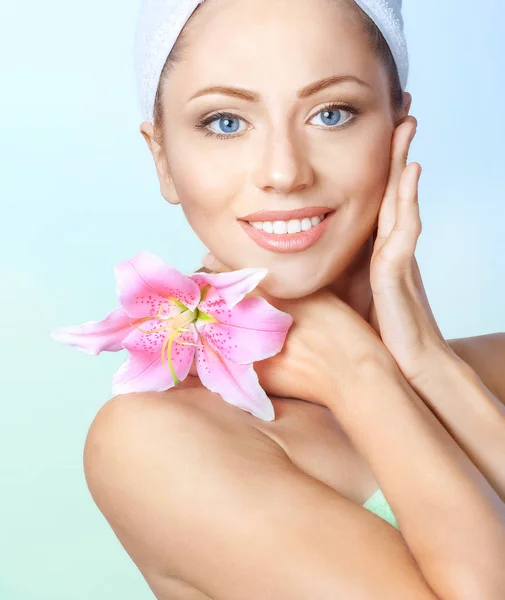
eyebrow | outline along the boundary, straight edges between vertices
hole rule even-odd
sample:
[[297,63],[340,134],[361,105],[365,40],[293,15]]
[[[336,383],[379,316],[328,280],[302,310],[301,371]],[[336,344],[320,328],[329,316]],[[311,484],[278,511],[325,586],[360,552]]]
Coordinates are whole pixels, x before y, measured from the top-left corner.
[[[358,77],[351,75],[334,75],[312,83],[297,91],[297,97],[300,99],[306,98],[330,86],[346,82],[352,81],[369,88],[371,87],[368,83]],[[202,89],[189,98],[191,100],[207,94],[216,94],[227,95],[253,102],[258,102],[261,96],[254,92],[240,88],[219,86],[211,86]]]

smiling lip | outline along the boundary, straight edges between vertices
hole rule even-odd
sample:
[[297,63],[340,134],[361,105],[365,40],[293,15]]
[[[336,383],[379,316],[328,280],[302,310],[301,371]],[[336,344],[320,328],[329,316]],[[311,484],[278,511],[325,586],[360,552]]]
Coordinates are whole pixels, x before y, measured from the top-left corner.
[[[283,253],[292,253],[304,251],[312,246],[322,237],[334,215],[336,211],[332,211],[317,225],[308,230],[293,234],[270,234],[255,228],[245,221],[240,220],[239,223],[246,233],[261,247],[274,252]],[[273,213],[263,213],[267,215]]]
[[334,211],[335,210],[328,207],[308,207],[304,208],[287,211],[261,211],[253,213],[239,219],[239,220],[251,222],[278,221],[287,221],[297,219],[310,218],[316,216],[323,216],[323,215]]

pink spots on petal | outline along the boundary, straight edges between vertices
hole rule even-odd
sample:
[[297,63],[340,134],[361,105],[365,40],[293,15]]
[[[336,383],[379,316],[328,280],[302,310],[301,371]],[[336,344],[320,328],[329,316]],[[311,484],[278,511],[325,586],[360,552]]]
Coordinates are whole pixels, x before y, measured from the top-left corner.
[[196,283],[200,290],[201,291],[205,287],[208,285],[204,277],[201,276],[201,274],[195,273],[191,275],[191,279]]
[[265,299],[258,297],[251,297],[241,301],[230,310],[220,307],[218,313],[210,300],[208,308],[209,314],[216,318],[216,322],[210,322],[200,318],[196,324],[196,328],[215,350],[226,359],[239,364],[247,364],[273,356],[280,351],[284,343],[288,330],[292,323],[292,317],[286,313],[279,311],[267,303]]
[[208,291],[204,301],[198,305],[198,309],[202,312],[210,315],[219,321],[220,321],[226,318],[231,318],[232,314],[232,310],[229,309],[223,298],[221,298],[215,289],[211,287]]
[[132,317],[155,316],[159,306],[171,298],[175,298],[190,309],[194,309],[200,297],[199,288],[193,280],[168,265],[159,257],[149,252],[144,251],[127,261],[123,262],[115,266],[116,287],[120,303]]
[[203,385],[213,392],[220,394],[225,401],[262,419],[269,421],[274,420],[275,415],[272,403],[260,385],[252,364],[244,365],[236,364],[227,360],[216,352],[203,339],[203,346],[198,348],[196,356],[196,369]]
[[218,324],[210,323],[200,324],[199,322],[198,329],[199,333],[210,343],[212,347],[228,360],[234,360],[235,350],[238,346],[233,342],[233,336]]
[[177,375],[181,380],[187,376],[196,351],[196,345],[198,344],[199,340],[193,325],[191,325],[188,331],[182,333],[177,337],[172,346],[172,351],[171,355]]
[[[155,361],[162,368],[170,371],[168,356],[169,346],[165,342],[173,330],[170,326],[160,332],[160,321],[152,320],[141,323],[141,328],[148,333],[137,330],[132,331],[123,342],[124,347],[131,355],[144,363]],[[188,374],[195,353],[198,336],[193,324],[189,324],[184,330],[180,332],[174,340],[171,347],[171,358],[177,377],[182,381]]]
[[163,328],[162,322],[156,319],[147,321],[137,322],[134,329],[124,340],[123,345],[127,350],[136,351],[142,351],[150,355],[160,354],[162,346],[166,336],[170,333],[171,327],[168,325],[165,331],[158,331]]
[[158,314],[161,319],[167,319],[178,315],[182,311],[178,306],[174,304],[172,300],[156,294],[151,294],[149,295],[138,295],[129,300],[127,308],[129,309],[131,315],[133,313],[138,317],[142,316],[147,317],[153,317],[158,318]]

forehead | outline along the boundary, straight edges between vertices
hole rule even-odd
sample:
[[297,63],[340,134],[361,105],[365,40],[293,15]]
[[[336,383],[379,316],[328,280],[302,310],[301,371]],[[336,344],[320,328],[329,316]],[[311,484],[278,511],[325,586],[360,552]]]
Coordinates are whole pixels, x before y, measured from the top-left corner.
[[273,78],[281,85],[285,79],[298,88],[315,79],[333,74],[353,74],[372,83],[379,76],[378,61],[370,47],[358,13],[352,6],[352,0],[206,0],[186,25],[183,32],[185,47],[184,58],[173,74],[182,76],[181,82],[194,89],[202,85],[232,83],[260,89],[266,77]]

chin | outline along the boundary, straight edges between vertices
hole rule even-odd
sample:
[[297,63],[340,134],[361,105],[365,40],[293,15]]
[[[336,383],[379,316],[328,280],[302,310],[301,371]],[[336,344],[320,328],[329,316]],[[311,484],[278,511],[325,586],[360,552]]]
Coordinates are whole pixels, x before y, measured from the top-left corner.
[[284,299],[295,299],[305,297],[315,292],[328,285],[327,277],[321,274],[316,277],[307,277],[301,274],[297,276],[289,275],[285,273],[277,273],[274,271],[270,271],[266,278],[260,283],[259,287],[268,294],[275,298]]

